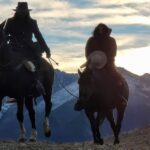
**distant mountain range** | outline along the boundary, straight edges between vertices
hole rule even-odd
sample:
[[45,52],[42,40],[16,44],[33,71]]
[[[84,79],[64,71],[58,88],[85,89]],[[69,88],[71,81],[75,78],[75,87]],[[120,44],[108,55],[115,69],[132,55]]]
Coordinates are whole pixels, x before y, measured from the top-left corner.
[[[83,111],[79,112],[75,112],[73,108],[76,101],[77,100],[64,89],[59,85],[61,81],[71,93],[78,96],[78,86],[77,82],[78,76],[77,74],[68,74],[64,72],[57,71],[57,78],[54,83],[53,93],[52,100],[53,105],[51,114],[50,119],[50,125],[52,130],[52,134],[51,138],[46,140],[58,142],[72,142],[83,141],[92,139],[92,135],[89,122],[85,115]],[[127,131],[134,128],[143,127],[150,124],[150,74],[145,74],[142,76],[135,75],[122,68],[117,68],[120,72],[125,78],[129,84],[130,94],[128,106],[125,115],[122,128],[123,131]],[[0,139],[17,139],[19,131],[18,124],[15,113],[16,113],[16,105],[9,106],[8,104],[3,106],[2,114],[0,112]],[[36,121],[38,133],[38,140],[44,140],[46,139],[43,134],[43,129],[44,103],[41,97],[40,97],[37,104],[36,109]],[[110,127],[107,121],[101,126],[102,136],[108,136],[112,134]],[[25,112],[25,126],[30,132],[30,123],[26,109]]]

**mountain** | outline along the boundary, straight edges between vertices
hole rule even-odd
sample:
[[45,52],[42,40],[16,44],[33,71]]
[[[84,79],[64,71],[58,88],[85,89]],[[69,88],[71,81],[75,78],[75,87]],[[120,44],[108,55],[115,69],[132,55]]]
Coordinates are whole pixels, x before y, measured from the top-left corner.
[[73,73],[67,73],[63,71],[61,71],[57,69],[55,71],[54,81],[53,88],[53,93],[54,93],[59,90],[63,88],[62,87],[64,84],[66,86],[73,82],[77,80],[78,76],[77,74]]
[[[78,87],[77,80],[78,76],[75,74],[69,74],[62,73],[66,77],[65,81],[67,84],[66,89],[56,90],[52,97],[52,101],[53,105],[51,114],[50,119],[50,124],[52,131],[52,135],[49,141],[60,142],[76,142],[88,140],[92,140],[92,135],[89,122],[83,111],[79,112],[75,112],[73,108],[76,101],[76,98],[68,93],[66,90],[68,90],[76,96],[78,96]],[[150,74],[145,74],[142,76],[135,75],[122,68],[118,68],[119,72],[124,76],[127,81],[129,86],[130,92],[129,100],[122,127],[122,131],[127,131],[135,128],[139,128],[144,127],[150,123],[150,116],[149,118],[150,112]],[[16,108],[15,104],[5,112],[0,120],[0,139],[14,139],[18,137],[18,125],[15,114]],[[36,121],[38,132],[38,140],[44,140],[46,139],[43,134],[43,128],[44,104],[43,100],[40,99],[36,108]],[[107,121],[105,121],[101,129],[103,136],[111,136],[112,132],[109,125]],[[30,122],[28,116],[28,114],[25,110],[25,127],[30,130]],[[69,78],[69,81],[66,79]],[[28,134],[29,136],[29,131]]]
[[49,150],[47,149],[54,150],[67,150],[65,149],[74,150],[81,150],[79,149],[86,150],[149,150],[150,146],[150,126],[147,126],[147,127],[139,129],[135,129],[128,132],[122,133],[120,137],[121,143],[118,145],[114,145],[112,144],[114,139],[112,137],[110,138],[105,139],[105,144],[103,145],[99,145],[93,144],[93,142],[92,141],[76,143],[58,143],[40,142],[31,143],[31,142],[22,143],[18,143],[14,141],[10,140],[12,141],[0,141],[0,149],[5,150],[19,149],[28,150],[30,149],[35,150]]

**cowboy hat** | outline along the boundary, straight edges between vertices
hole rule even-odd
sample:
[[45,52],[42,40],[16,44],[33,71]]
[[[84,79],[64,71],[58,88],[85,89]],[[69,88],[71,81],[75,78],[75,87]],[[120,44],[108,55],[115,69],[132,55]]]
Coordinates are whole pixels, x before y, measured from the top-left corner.
[[26,2],[18,2],[18,4],[16,8],[17,9],[13,9],[14,11],[21,12],[27,12],[32,10],[33,9],[28,9],[28,3]]
[[88,62],[86,62],[80,66],[82,68],[87,66],[89,69],[101,69],[105,66],[107,62],[107,58],[106,54],[102,51],[100,51],[98,50],[93,52],[88,56],[87,61]]

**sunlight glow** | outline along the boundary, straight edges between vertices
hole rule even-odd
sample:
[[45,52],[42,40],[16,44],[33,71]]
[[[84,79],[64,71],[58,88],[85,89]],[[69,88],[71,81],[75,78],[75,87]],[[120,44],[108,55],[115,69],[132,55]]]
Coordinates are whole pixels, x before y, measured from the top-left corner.
[[150,73],[150,47],[144,47],[140,48],[130,49],[126,50],[118,51],[117,56],[115,60],[116,60],[115,62],[117,66],[123,67],[132,72],[136,74],[141,75],[145,73]]
[[[145,73],[150,73],[150,47],[143,47],[141,48],[134,48],[126,50],[122,50],[117,52],[117,57],[116,55],[115,62],[116,66],[125,68],[127,70],[133,73],[138,75],[142,75]],[[65,71],[71,73],[77,73],[77,70],[80,66],[82,64],[85,62],[85,58],[83,57],[68,59],[62,59],[62,56],[57,55],[53,55],[52,58],[59,62],[59,66],[55,65],[56,64],[52,61],[51,61],[54,66],[55,69],[59,69],[63,71]],[[45,58],[45,55],[44,56]]]

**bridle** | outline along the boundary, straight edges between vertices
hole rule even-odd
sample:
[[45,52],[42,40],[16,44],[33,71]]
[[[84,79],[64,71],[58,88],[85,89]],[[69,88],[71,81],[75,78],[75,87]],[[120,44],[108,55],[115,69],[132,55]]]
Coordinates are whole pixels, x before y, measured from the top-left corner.
[[[57,79],[57,80],[62,88],[68,93],[75,98],[78,99],[78,96],[75,95],[66,88],[65,86],[60,80],[55,70],[55,75]],[[60,64],[53,59],[52,58],[48,58],[50,64],[53,66],[51,62],[51,59],[56,65]]]

